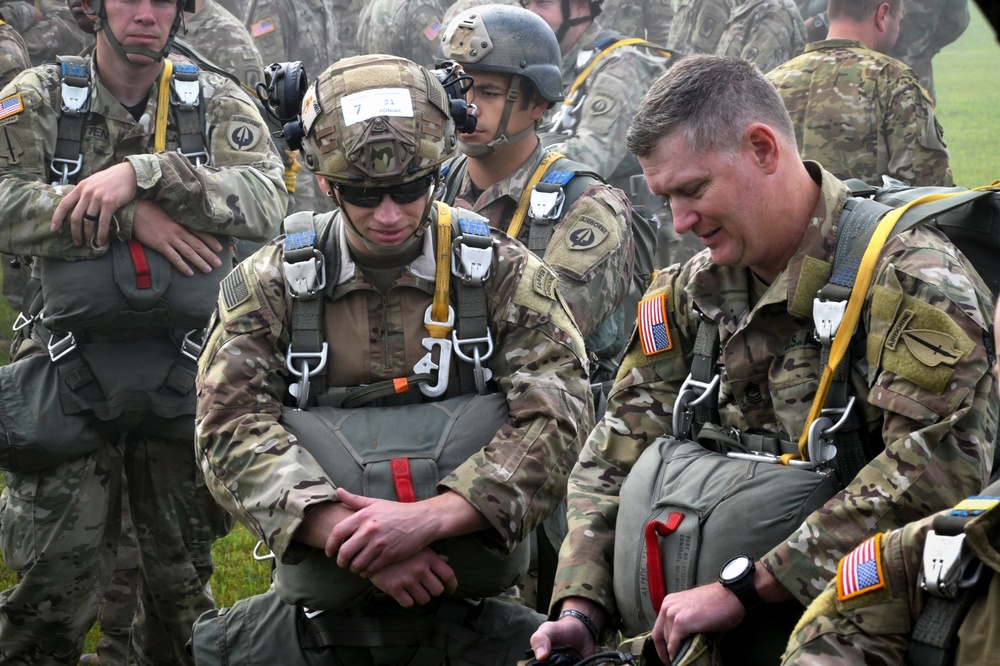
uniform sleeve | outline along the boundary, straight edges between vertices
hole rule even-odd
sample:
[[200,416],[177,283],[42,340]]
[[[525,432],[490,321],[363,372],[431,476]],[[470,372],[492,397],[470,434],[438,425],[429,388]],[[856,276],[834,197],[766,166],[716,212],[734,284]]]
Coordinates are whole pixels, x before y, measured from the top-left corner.
[[309,509],[319,503],[337,500],[333,482],[315,471],[321,468],[310,453],[293,441],[278,419],[286,388],[284,353],[291,339],[284,321],[290,308],[290,299],[284,287],[280,249],[271,243],[234,269],[222,284],[217,315],[212,320],[198,372],[196,414],[196,451],[209,489],[217,501],[269,547],[284,562],[295,560],[292,537]]
[[682,298],[675,297],[675,288],[687,275],[674,266],[657,275],[644,297],[666,295],[667,319],[674,345],[666,351],[647,358],[635,337],[630,343],[614,386],[609,397],[607,410],[588,439],[570,476],[568,488],[568,534],[561,549],[551,608],[558,608],[562,600],[571,596],[584,597],[601,605],[614,619],[618,614],[613,588],[612,566],[620,490],[625,478],[643,451],[657,438],[671,432],[671,412],[681,383],[689,371],[685,356],[692,348],[692,339],[686,330],[691,317]]
[[630,287],[634,249],[628,207],[622,192],[596,181],[577,197],[554,233],[545,253],[545,260],[559,275],[559,290],[570,309],[576,324],[585,338],[591,334],[601,322],[618,309]]
[[[245,23],[264,65],[289,60],[289,48],[286,40],[290,41],[291,35],[295,28],[291,19],[277,3],[266,0],[258,0],[245,16]],[[319,73],[307,72],[312,77],[317,77]]]
[[881,431],[885,449],[860,471],[847,487],[809,517],[791,537],[762,558],[762,562],[789,591],[805,605],[817,596],[835,574],[838,560],[855,545],[876,532],[894,529],[951,506],[984,487],[993,461],[998,405],[985,343],[993,317],[992,298],[978,276],[971,277],[964,261],[931,230],[920,229],[892,240],[884,252],[863,319],[867,328],[867,356],[870,369],[868,403],[884,412]]
[[[262,241],[271,238],[284,215],[287,200],[282,163],[263,120],[245,93],[232,81],[214,76],[212,80],[218,86],[207,103],[206,118],[211,165],[195,168],[187,158],[169,150],[162,153],[134,155],[126,158],[135,168],[140,197],[156,202],[176,221],[192,229],[224,234],[253,241]],[[130,224],[121,230],[124,236],[131,234]]]
[[934,114],[933,105],[910,68],[885,67],[877,80],[878,95],[885,113],[881,133],[884,138],[889,158],[888,175],[914,186],[953,186],[954,182],[949,163],[949,156],[942,129]]
[[724,34],[718,47],[717,54],[743,59],[753,63],[763,72],[768,72],[790,59],[802,53],[806,43],[805,27],[802,19],[791,6],[769,6],[757,12],[752,21],[745,21],[735,28],[735,34]]
[[486,291],[494,312],[500,313],[495,354],[503,354],[493,373],[507,398],[510,418],[486,447],[463,463],[439,485],[461,495],[485,517],[491,526],[492,546],[506,552],[525,539],[556,508],[565,496],[567,477],[592,426],[593,414],[583,343],[555,287],[556,275],[522,247],[505,243],[507,255],[498,264],[518,264],[524,268],[509,271]]

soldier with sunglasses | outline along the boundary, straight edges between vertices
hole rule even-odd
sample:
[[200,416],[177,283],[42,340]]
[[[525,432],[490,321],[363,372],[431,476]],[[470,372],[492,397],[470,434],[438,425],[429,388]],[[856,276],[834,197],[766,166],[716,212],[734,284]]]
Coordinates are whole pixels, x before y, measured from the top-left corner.
[[558,276],[527,249],[474,213],[432,201],[438,170],[457,145],[456,116],[466,128],[464,90],[450,95],[427,69],[392,55],[370,55],[345,59],[329,67],[306,93],[301,114],[304,159],[338,208],[329,214],[296,213],[284,220],[285,234],[239,265],[225,281],[200,364],[197,451],[209,488],[218,501],[265,543],[277,559],[272,590],[237,604],[225,614],[207,613],[195,626],[194,647],[197,664],[240,663],[242,654],[258,663],[509,664],[522,657],[531,633],[545,618],[532,610],[496,598],[524,575],[527,564],[526,538],[563,500],[567,476],[593,420],[583,340],[557,288]]

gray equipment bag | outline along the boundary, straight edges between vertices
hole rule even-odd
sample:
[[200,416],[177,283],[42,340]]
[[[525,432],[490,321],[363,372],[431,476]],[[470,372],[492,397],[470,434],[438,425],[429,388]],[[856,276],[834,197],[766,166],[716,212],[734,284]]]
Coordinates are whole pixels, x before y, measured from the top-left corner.
[[21,473],[25,473],[53,467],[63,462],[92,453],[102,445],[103,439],[95,428],[93,419],[87,415],[68,415],[64,413],[60,397],[63,381],[55,365],[46,354],[36,354],[11,363],[0,368],[0,469]]
[[217,236],[223,247],[221,264],[206,274],[196,270],[192,276],[183,275],[161,254],[134,241],[111,243],[108,252],[98,258],[75,261],[46,258],[39,260],[44,306],[42,321],[50,329],[60,331],[87,330],[115,330],[156,326],[184,328],[203,328],[208,320],[216,303],[221,282],[231,270],[230,241],[229,237]]
[[[348,409],[318,406],[303,410],[282,408],[281,423],[316,460],[335,485],[364,496],[399,501],[415,501],[435,496],[438,482],[488,443],[509,418],[504,394],[493,393],[484,395],[468,394],[438,402],[390,407]],[[377,591],[372,583],[340,567],[317,548],[294,566],[276,561],[273,586],[284,602],[319,610],[339,610],[366,605]],[[528,568],[529,544],[523,541],[510,556],[503,557],[474,534],[437,541],[432,547],[447,558],[458,579],[457,597],[476,598],[497,596],[521,580]]]
[[634,636],[651,630],[664,595],[718,580],[720,569],[732,557],[744,554],[759,558],[797,529],[808,515],[819,508],[839,490],[834,475],[803,468],[729,457],[709,450],[699,444],[666,436],[657,439],[643,452],[623,484],[616,533],[614,560],[614,591],[626,636]]

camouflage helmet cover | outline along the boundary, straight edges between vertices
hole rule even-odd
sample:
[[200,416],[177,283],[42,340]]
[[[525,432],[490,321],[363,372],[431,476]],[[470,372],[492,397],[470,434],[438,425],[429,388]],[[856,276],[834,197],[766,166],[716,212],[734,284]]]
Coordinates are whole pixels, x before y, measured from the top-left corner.
[[313,172],[331,181],[363,187],[385,188],[417,180],[434,172],[453,152],[457,144],[457,128],[448,111],[448,97],[443,87],[430,72],[409,60],[387,55],[362,55],[338,61],[325,70],[309,88],[302,102],[301,114],[304,136],[302,150],[306,164]]
[[445,58],[458,62],[469,72],[482,71],[525,77],[532,81],[542,98],[551,103],[563,101],[563,88],[560,47],[555,35],[547,23],[535,13],[523,8],[506,5],[484,5],[469,9],[456,16],[446,29],[442,42],[442,52]]

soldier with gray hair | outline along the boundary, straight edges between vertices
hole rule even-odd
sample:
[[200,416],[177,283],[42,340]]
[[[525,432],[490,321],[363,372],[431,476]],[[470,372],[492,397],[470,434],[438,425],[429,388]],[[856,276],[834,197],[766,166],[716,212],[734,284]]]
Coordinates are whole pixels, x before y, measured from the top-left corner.
[[[793,480],[814,470],[828,454],[810,448],[815,396],[821,393],[830,337],[814,335],[826,322],[825,307],[815,296],[830,280],[837,240],[845,233],[839,221],[851,190],[817,163],[800,159],[791,120],[778,94],[757,68],[743,61],[714,56],[686,57],[657,81],[644,98],[629,133],[629,150],[637,155],[653,191],[669,197],[676,230],[697,236],[706,249],[686,263],[658,272],[640,305],[640,320],[611,394],[606,415],[592,432],[568,483],[569,532],[560,554],[551,618],[531,639],[536,657],[545,658],[558,645],[572,645],[584,655],[622,622],[629,636],[650,630],[659,658],[669,664],[691,636],[685,663],[703,663],[718,650],[725,664],[775,663],[796,618],[836,574],[836,561],[863,539],[951,506],[984,486],[993,460],[998,407],[987,342],[994,304],[987,285],[946,237],[920,225],[891,237],[875,258],[857,322],[861,344],[839,383],[859,407],[842,404],[857,461],[834,458],[836,485],[812,504],[786,496]],[[728,488],[729,471],[739,472],[739,479],[759,478],[770,500],[747,507],[726,499],[712,510],[748,511],[742,525],[696,547],[688,568],[704,558],[720,558],[724,564],[684,585],[674,585],[672,566],[662,570],[657,556],[640,577],[621,549],[650,540],[669,549],[671,532],[689,535],[688,514],[681,512],[650,533],[646,522],[655,501],[682,508],[716,487]],[[641,468],[659,480],[685,471],[669,498],[644,495],[629,482]],[[785,535],[766,542],[755,538],[773,518],[808,505],[803,522],[792,521]],[[938,340],[954,352],[924,354],[921,341]],[[704,483],[683,484],[690,470],[704,471]]]
[[830,0],[828,7],[829,32],[826,40],[809,44],[805,52],[767,74],[784,101],[794,124],[796,141],[803,158],[817,160],[839,178],[856,178],[877,185],[885,175],[914,186],[953,186],[948,153],[931,101],[911,68],[887,55],[895,45],[905,13],[903,0]]
[[593,422],[583,341],[559,292],[555,271],[478,215],[431,200],[440,166],[456,149],[458,129],[471,130],[465,76],[456,67],[433,73],[408,60],[386,55],[349,57],[330,66],[307,91],[301,107],[305,161],[339,206],[332,214],[297,213],[284,220],[285,235],[240,264],[224,282],[198,375],[197,454],[213,496],[268,546],[275,557],[273,590],[199,619],[193,634],[197,663],[248,663],[511,664],[521,657],[543,615],[497,598],[527,573],[527,537],[563,501],[566,477]]

